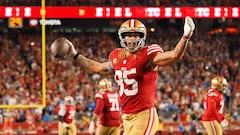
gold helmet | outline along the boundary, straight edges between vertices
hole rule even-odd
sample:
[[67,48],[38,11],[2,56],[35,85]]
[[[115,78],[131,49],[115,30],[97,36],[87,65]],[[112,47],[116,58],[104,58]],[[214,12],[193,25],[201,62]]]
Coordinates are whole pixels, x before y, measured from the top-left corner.
[[72,105],[74,104],[74,100],[73,97],[70,96],[66,96],[64,99],[65,104]]
[[107,91],[107,90],[111,91],[112,89],[112,82],[109,80],[105,78],[103,80],[102,78],[99,82],[98,87],[100,91]]
[[[145,45],[146,35],[146,28],[144,24],[140,21],[136,19],[130,19],[126,21],[122,23],[122,24],[119,29],[118,33],[120,41],[121,46],[125,48],[131,52],[133,52],[137,51],[137,50]],[[136,43],[135,47],[130,48],[130,46],[129,48],[126,42],[125,35],[126,34],[128,33],[140,33],[140,38],[136,40],[135,45]]]
[[225,92],[227,89],[228,84],[226,78],[225,78],[221,76],[216,76],[218,77],[214,77],[211,81],[211,88],[215,89],[221,92]]

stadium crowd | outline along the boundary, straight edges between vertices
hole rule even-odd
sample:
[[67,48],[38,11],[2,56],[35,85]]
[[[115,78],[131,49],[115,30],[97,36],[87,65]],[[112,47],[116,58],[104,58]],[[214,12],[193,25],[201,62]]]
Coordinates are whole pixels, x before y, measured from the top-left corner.
[[[190,41],[190,44],[186,54],[181,62],[159,69],[158,89],[156,105],[160,117],[162,121],[193,122],[200,120],[203,109],[203,98],[204,94],[209,87],[211,78],[216,75],[221,75],[227,78],[230,85],[229,92],[225,93],[226,108],[225,109],[228,113],[228,119],[234,121],[239,120],[240,106],[240,57],[239,34],[235,35],[231,35],[222,33],[211,35],[203,35],[196,32]],[[49,47],[53,40],[62,35],[49,31],[47,35],[46,67],[47,71],[46,108],[28,109],[10,109],[15,122],[47,122],[56,121],[58,106],[63,100],[66,95],[72,95],[77,105],[76,122],[82,125],[78,129],[82,131],[86,130],[85,124],[89,124],[88,123],[95,107],[95,101],[94,96],[98,82],[101,76],[85,72],[78,66],[74,66],[74,61],[68,61],[54,58],[49,51]],[[0,36],[0,55],[1,59],[0,64],[0,105],[33,104],[42,104],[42,71],[41,34],[11,32],[7,33],[1,31]],[[109,33],[87,33],[73,34],[65,33],[68,38],[71,39],[81,53],[90,58],[105,61],[110,51],[118,46],[118,41]],[[167,30],[163,29],[152,33],[148,32],[149,40],[146,42],[157,43],[165,50],[170,50],[177,41],[177,31],[174,27]],[[6,113],[6,109],[1,109],[2,116]]]

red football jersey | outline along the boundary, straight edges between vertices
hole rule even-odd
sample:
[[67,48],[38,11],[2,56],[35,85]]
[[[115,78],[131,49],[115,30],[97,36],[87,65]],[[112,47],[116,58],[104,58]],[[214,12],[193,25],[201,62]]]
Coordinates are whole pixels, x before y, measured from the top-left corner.
[[204,105],[205,111],[202,118],[203,121],[207,121],[218,120],[216,121],[221,122],[224,118],[224,113],[223,115],[224,109],[224,102],[223,95],[218,91],[214,89],[210,89],[206,94],[206,99],[205,97]]
[[121,100],[122,108],[123,113],[134,113],[147,109],[154,107],[155,96],[157,87],[157,82],[158,72],[157,70],[153,70],[148,63],[150,59],[151,59],[154,54],[155,56],[157,52],[163,52],[162,48],[158,45],[154,44],[152,45],[144,46],[144,47],[140,49],[138,53],[133,55],[133,54],[127,57],[123,57],[122,54],[123,50],[120,48],[118,48],[114,50],[110,53],[109,57],[112,63],[113,67],[115,71],[115,79],[117,83],[119,88],[119,92]]
[[99,115],[100,119],[99,123],[104,126],[110,126],[108,127],[115,126],[120,126],[121,122],[120,111],[120,99],[118,93],[114,92],[104,91],[106,92],[99,92],[95,95],[96,99],[96,107],[94,111],[95,114]]
[[73,122],[76,111],[76,106],[74,105],[60,105],[60,109],[58,113],[58,115],[63,116],[63,121],[66,123],[72,123]]

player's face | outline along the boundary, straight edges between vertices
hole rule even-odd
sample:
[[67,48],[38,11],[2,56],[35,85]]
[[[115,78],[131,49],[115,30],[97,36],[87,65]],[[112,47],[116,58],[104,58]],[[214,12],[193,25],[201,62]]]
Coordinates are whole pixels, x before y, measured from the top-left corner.
[[130,50],[135,48],[137,45],[140,38],[140,33],[126,33],[125,38],[126,40],[126,44],[127,46]]

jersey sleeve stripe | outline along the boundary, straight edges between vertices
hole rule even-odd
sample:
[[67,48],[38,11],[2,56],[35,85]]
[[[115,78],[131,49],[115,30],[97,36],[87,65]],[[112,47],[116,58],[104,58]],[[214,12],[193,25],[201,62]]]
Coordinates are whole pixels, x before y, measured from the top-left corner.
[[163,49],[158,45],[154,44],[149,46],[148,45],[147,54],[148,55],[149,55],[155,52],[160,52],[160,53],[164,52]]

